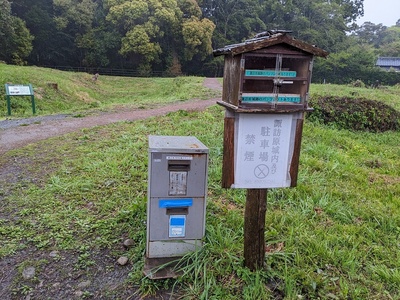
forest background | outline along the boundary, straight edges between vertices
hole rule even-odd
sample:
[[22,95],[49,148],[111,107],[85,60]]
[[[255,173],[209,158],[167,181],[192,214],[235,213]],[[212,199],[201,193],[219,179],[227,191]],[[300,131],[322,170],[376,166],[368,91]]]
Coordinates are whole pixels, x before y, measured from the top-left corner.
[[221,76],[223,71],[223,57],[214,58],[211,50],[241,42],[265,30],[291,30],[294,37],[316,45],[330,52],[328,59],[316,59],[312,81],[342,84],[360,80],[366,84],[380,83],[390,85],[400,83],[400,73],[382,71],[374,65],[378,56],[400,57],[400,18],[395,25],[389,27],[367,21],[360,26],[355,22],[364,14],[363,0],[34,0],[0,0],[0,60],[10,64],[43,66],[48,67],[82,67],[95,73],[106,68],[130,70],[139,76],[152,76],[156,74],[164,76],[194,75],[201,76]]

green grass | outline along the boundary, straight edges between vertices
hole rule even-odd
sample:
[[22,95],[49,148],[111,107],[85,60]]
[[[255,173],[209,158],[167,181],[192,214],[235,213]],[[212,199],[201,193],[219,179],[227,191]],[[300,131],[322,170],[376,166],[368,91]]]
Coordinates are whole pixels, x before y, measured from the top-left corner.
[[[151,293],[165,286],[183,289],[188,297],[202,299],[274,299],[283,295],[287,299],[294,299],[301,295],[306,298],[396,299],[400,296],[398,288],[400,262],[398,241],[400,236],[400,134],[391,132],[381,134],[355,133],[327,128],[307,122],[305,127],[298,187],[293,189],[273,189],[268,195],[268,205],[265,236],[267,244],[272,250],[266,254],[266,269],[252,273],[243,267],[243,212],[245,195],[243,190],[225,190],[220,188],[223,118],[223,110],[216,106],[202,113],[189,113],[182,111],[160,118],[95,128],[66,136],[49,140],[7,155],[27,157],[35,156],[35,147],[53,149],[47,155],[46,165],[56,164],[52,172],[43,175],[42,185],[24,184],[7,198],[5,210],[12,217],[1,224],[1,255],[11,255],[19,249],[32,244],[41,249],[64,249],[83,250],[107,248],[121,242],[121,236],[133,237],[137,246],[128,253],[133,266],[131,281],[142,280],[141,289],[143,293]],[[145,234],[147,174],[147,138],[148,134],[173,135],[195,135],[210,148],[209,187],[205,245],[202,251],[186,256],[185,275],[176,281],[155,282],[142,278],[143,257],[145,246]]]
[[[131,108],[152,108],[160,105],[197,98],[198,99],[207,99],[217,94],[202,86],[203,78],[197,77],[159,78],[137,78],[102,76],[96,81],[92,81],[92,75],[84,73],[65,72],[51,69],[35,67],[23,67],[0,64],[0,98],[5,99],[4,83],[21,84],[32,84],[34,90],[37,115],[43,115],[63,113],[85,113],[89,110],[108,110],[118,106],[127,106]],[[12,117],[32,117],[32,110],[30,96],[24,97],[11,97],[11,109]],[[6,101],[2,101],[3,105],[0,106],[0,120],[8,117],[7,112]],[[58,90],[53,89],[48,83],[58,83]]]
[[[245,190],[227,190],[220,188],[224,109],[214,106],[203,112],[179,112],[142,121],[126,122],[93,128],[51,139],[11,152],[0,158],[0,164],[12,159],[28,163],[25,171],[29,178],[19,182],[1,204],[3,216],[0,220],[0,257],[11,256],[19,250],[32,245],[43,250],[74,250],[81,254],[76,268],[84,268],[93,261],[87,257],[92,249],[115,249],[110,252],[117,258],[120,254],[117,246],[127,235],[137,244],[127,252],[133,269],[128,280],[135,284],[139,282],[142,294],[151,294],[160,289],[173,289],[191,299],[400,299],[400,146],[400,132],[370,133],[357,133],[323,126],[306,121],[304,129],[298,186],[290,189],[271,189],[268,194],[265,237],[268,249],[265,268],[254,273],[243,267],[243,214],[245,199]],[[153,281],[143,277],[142,273],[146,231],[147,155],[147,137],[151,135],[194,135],[210,148],[207,215],[205,245],[201,251],[187,255],[181,262],[184,275],[177,280]],[[400,101],[399,95],[390,89],[381,91],[381,98],[385,101],[396,103]],[[348,87],[333,86],[332,93],[340,93]],[[318,92],[325,90],[326,86],[313,85],[311,90]],[[379,92],[365,89],[373,98],[379,96]],[[0,183],[0,193],[5,191],[4,183]]]
[[399,99],[400,95],[400,84],[391,87],[383,86],[377,89],[368,88],[362,87],[355,87],[343,85],[327,84],[311,84],[310,91],[311,97],[318,95],[321,96],[334,96],[339,97],[362,98],[383,102],[391,106],[397,110],[400,110],[400,103]]

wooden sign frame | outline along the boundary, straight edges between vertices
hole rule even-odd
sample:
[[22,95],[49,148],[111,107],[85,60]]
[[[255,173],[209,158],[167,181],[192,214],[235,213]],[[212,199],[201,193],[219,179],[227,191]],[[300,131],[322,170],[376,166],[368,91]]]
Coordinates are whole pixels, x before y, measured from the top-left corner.
[[[224,121],[224,140],[223,153],[222,176],[222,188],[263,188],[286,187],[294,187],[297,185],[298,171],[302,134],[303,127],[304,113],[300,112],[289,114],[282,114],[282,116],[289,116],[293,119],[292,122],[290,132],[290,142],[287,155],[289,154],[287,167],[288,179],[288,183],[280,185],[268,185],[268,181],[265,185],[245,185],[242,183],[238,183],[238,178],[234,177],[240,172],[250,173],[254,170],[237,169],[243,167],[237,164],[238,160],[238,149],[241,147],[238,144],[238,122],[241,113],[236,113],[230,110],[226,110]],[[254,114],[254,116],[263,116],[267,118],[269,114]],[[275,114],[271,116],[278,117]],[[253,114],[245,114],[249,116]]]

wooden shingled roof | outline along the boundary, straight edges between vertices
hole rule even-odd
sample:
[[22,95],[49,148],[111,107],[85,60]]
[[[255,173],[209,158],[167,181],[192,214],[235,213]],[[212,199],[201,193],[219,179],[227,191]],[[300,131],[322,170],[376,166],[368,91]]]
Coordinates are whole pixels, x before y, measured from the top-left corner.
[[255,38],[247,40],[242,43],[230,45],[228,45],[223,48],[217,49],[213,51],[213,56],[226,55],[230,55],[234,56],[240,54],[249,52],[269,47],[280,44],[286,44],[299,49],[305,52],[321,57],[327,57],[329,53],[326,51],[315,46],[300,40],[298,40],[289,35],[287,31],[268,31],[256,35]]

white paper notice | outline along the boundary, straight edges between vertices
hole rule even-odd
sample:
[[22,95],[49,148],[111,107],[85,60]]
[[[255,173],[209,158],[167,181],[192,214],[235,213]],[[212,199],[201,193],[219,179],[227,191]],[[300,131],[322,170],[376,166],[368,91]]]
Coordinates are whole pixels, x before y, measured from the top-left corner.
[[180,172],[170,171],[169,191],[169,195],[186,195],[187,191],[187,172]]
[[290,165],[289,156],[291,142],[293,114],[247,114],[243,113],[239,114],[236,131],[237,135],[235,157],[235,188],[267,188],[290,187],[290,182],[289,171]]
[[31,91],[29,86],[17,85],[19,86],[8,86],[9,95],[13,96],[17,96],[32,95]]

